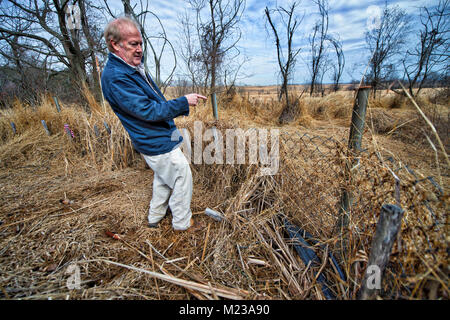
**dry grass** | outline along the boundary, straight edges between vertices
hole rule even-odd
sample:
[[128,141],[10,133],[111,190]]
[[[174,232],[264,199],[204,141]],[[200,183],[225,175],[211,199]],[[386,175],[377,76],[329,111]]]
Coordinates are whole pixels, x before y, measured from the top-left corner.
[[[448,267],[447,263],[448,233],[448,168],[441,162],[436,162],[432,149],[425,142],[420,149],[410,143],[409,134],[426,128],[408,105],[393,108],[389,99],[370,102],[368,130],[363,144],[368,150],[362,155],[360,168],[349,184],[342,171],[346,158],[345,148],[352,107],[352,92],[339,92],[323,97],[302,98],[294,122],[281,128],[277,121],[282,107],[276,100],[254,101],[244,94],[219,98],[219,121],[214,121],[209,103],[195,108],[189,117],[177,119],[177,125],[193,133],[194,120],[202,120],[204,129],[214,126],[222,133],[228,128],[280,128],[280,170],[275,176],[259,176],[258,165],[192,164],[194,187],[192,207],[199,230],[177,234],[172,232],[170,213],[158,229],[147,229],[145,223],[151,193],[152,173],[131,146],[129,139],[114,114],[93,101],[90,114],[74,106],[63,105],[59,114],[51,100],[44,97],[41,105],[32,107],[16,102],[12,109],[2,111],[0,121],[1,151],[0,176],[2,197],[0,201],[1,266],[0,297],[10,299],[214,299],[218,290],[240,289],[239,296],[246,299],[325,299],[320,285],[316,280],[316,272],[320,270],[338,299],[354,299],[360,286],[380,208],[385,203],[396,203],[394,173],[400,180],[400,204],[405,212],[400,238],[394,246],[391,261],[386,271],[380,296],[385,299],[448,299]],[[328,260],[321,266],[305,266],[298,256],[284,230],[282,219],[287,218],[310,233],[332,253],[339,239],[333,231],[337,218],[339,198],[342,188],[348,188],[355,200],[347,233],[349,240],[348,252],[340,264],[347,278],[342,282]],[[203,292],[152,277],[148,274],[106,262],[113,262],[211,286],[211,292]],[[81,288],[70,290],[67,286],[69,267],[72,263],[80,267]],[[425,105],[428,114],[439,114],[441,134],[449,120],[442,120],[448,107],[430,103]],[[222,212],[227,219],[219,224],[203,213],[206,206]],[[64,124],[68,124],[76,136],[72,141],[63,130]],[[52,135],[47,136],[39,120],[46,120]],[[120,234],[122,240],[115,240],[105,234],[105,230]],[[13,136],[10,125],[11,120],[16,124],[17,134]],[[325,252],[316,245],[317,255],[322,258]],[[104,120],[112,130],[110,135],[104,126]],[[432,182],[440,182],[441,192]],[[440,136],[448,143],[448,136]]]

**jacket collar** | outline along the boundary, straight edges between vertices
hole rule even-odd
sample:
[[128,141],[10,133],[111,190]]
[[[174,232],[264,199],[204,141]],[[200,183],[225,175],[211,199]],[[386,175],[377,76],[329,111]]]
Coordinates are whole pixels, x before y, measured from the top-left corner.
[[[123,59],[116,55],[110,52],[108,55],[108,60],[112,62],[111,63],[117,66],[119,66],[125,71],[130,74],[136,72],[138,72],[137,67],[135,67],[129,64],[123,60]],[[141,64],[142,64],[145,58],[144,54],[142,57]]]

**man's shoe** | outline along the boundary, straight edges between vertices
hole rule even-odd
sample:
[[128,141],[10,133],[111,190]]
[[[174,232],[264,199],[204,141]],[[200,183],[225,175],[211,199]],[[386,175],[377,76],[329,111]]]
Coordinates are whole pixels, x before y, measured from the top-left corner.
[[182,230],[178,230],[174,229],[175,232],[177,233],[181,233],[187,231],[193,231],[194,228],[192,227],[196,226],[196,223],[195,223],[193,218],[191,218],[190,221],[190,226],[186,229]]
[[148,223],[148,227],[151,228],[158,228],[159,224],[160,223]]

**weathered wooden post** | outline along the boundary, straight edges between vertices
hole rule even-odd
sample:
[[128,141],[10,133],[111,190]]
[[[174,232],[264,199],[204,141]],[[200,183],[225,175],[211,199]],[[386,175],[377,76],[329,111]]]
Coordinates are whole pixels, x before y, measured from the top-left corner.
[[[356,165],[359,165],[359,153],[361,152],[362,138],[364,130],[365,120],[368,98],[371,86],[363,86],[358,89],[357,96],[353,108],[351,124],[348,145],[349,157],[347,160],[347,164],[345,169],[347,178],[351,179],[351,175]],[[341,213],[345,213],[348,214],[352,201],[352,195],[344,188],[340,203],[341,204],[340,209]]]
[[368,99],[371,86],[363,86],[358,89],[357,97],[353,108],[352,117],[349,140],[348,144],[348,148],[358,153],[361,151],[361,147],[362,137],[364,130],[365,121],[367,106]]
[[58,100],[56,96],[54,96],[53,99],[54,101],[58,112],[61,112],[61,110]]
[[215,120],[218,120],[218,114],[217,105],[216,94],[214,91],[211,95],[211,101],[212,105],[213,113]]
[[[371,86],[361,86],[358,90],[355,102],[353,108],[351,124],[348,145],[348,156],[344,170],[344,175],[348,186],[351,182],[353,172],[359,163],[359,153],[361,152],[362,138],[364,130],[365,121],[368,99]],[[339,205],[339,214],[338,221],[335,228],[336,232],[340,234],[341,240],[340,248],[342,259],[348,245],[345,234],[345,230],[348,226],[350,217],[349,214],[353,201],[351,192],[347,188],[343,188]]]
[[41,120],[41,122],[48,136],[52,135],[51,134],[51,133],[48,128],[46,123],[45,120]]
[[378,291],[381,287],[382,276],[389,259],[393,245],[400,229],[404,210],[398,206],[389,204],[382,206],[379,219],[377,225],[375,234],[373,238],[371,251],[369,257],[368,264],[358,297],[359,299],[364,300],[375,298]]

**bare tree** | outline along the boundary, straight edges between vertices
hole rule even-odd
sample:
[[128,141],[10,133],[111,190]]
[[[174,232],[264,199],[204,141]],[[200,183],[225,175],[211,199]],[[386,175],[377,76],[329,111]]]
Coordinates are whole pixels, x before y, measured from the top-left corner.
[[[240,20],[245,7],[245,0],[187,0],[195,12],[195,28],[198,39],[198,47],[196,51],[192,46],[189,53],[189,58],[192,63],[201,62],[205,76],[205,86],[209,87],[211,92],[215,92],[218,85],[221,84],[227,85],[228,89],[234,85],[240,69],[245,60],[240,57],[240,52],[237,47],[242,34],[239,25]],[[190,23],[185,23],[183,27],[192,27]],[[226,72],[222,67],[226,64]],[[192,30],[188,32],[192,34]]]
[[100,100],[102,96],[100,82],[100,76],[97,69],[97,59],[96,54],[102,50],[102,46],[98,45],[102,32],[98,29],[93,28],[88,18],[88,10],[86,2],[81,0],[78,0],[78,4],[80,12],[80,22],[81,26],[87,45],[88,50],[84,54],[90,61],[91,72],[94,84],[93,88],[94,94],[97,100]]
[[[87,65],[95,66],[95,54],[97,39],[93,39],[87,16],[88,0],[77,0],[74,7],[72,1],[64,0],[21,1],[11,0],[0,7],[0,40],[26,51],[36,59],[43,61],[43,71],[55,73],[61,71],[64,67],[68,69],[73,83],[75,87],[81,89],[85,87],[89,80],[86,70]],[[15,57],[16,62],[27,63],[25,57],[30,55],[22,54]],[[99,79],[93,74],[94,89],[99,92]],[[5,58],[9,54],[3,50],[2,54]],[[71,11],[75,8],[80,8],[75,14]],[[69,20],[74,17],[77,21]]]
[[[293,41],[295,33],[302,22],[303,18],[298,18],[295,11],[299,4],[299,2],[293,2],[288,9],[281,7],[275,9],[269,10],[267,6],[265,9],[265,14],[274,36],[277,50],[278,65],[279,65],[282,82],[281,88],[279,96],[279,101],[284,96],[286,104],[281,114],[279,119],[282,123],[291,121],[294,113],[294,105],[289,100],[288,87],[288,83],[291,79],[292,74],[295,66],[297,56],[300,52],[300,48],[296,49],[293,45]],[[272,17],[271,14],[277,14],[280,19],[283,23],[284,30],[276,26]],[[282,39],[280,37],[280,32],[286,32],[286,44],[282,43]],[[287,46],[287,52],[284,52],[284,47]]]
[[437,68],[445,69],[449,62],[449,41],[450,23],[449,14],[450,16],[449,0],[440,0],[437,6],[431,9],[423,6],[420,11],[420,21],[422,26],[419,32],[419,43],[412,49],[407,51],[405,57],[402,61],[405,75],[408,82],[408,89],[411,95],[414,96],[413,88],[417,87],[416,95],[418,95],[430,74],[431,71]]
[[333,72],[332,78],[333,80],[333,89],[335,92],[339,90],[340,79],[341,79],[345,64],[345,59],[341,41],[339,39],[331,37],[330,41],[333,46],[335,50],[336,56],[336,63],[332,64]]
[[326,54],[327,52],[328,29],[329,21],[328,13],[329,9],[328,0],[318,0],[314,1],[318,6],[320,18],[315,23],[313,29],[312,35],[310,35],[309,40],[311,48],[311,61],[310,72],[311,76],[310,91],[310,97],[315,90],[317,85],[321,86],[322,81],[317,81],[322,78],[325,72],[325,67],[327,60]]
[[[32,105],[38,101],[40,92],[44,92],[46,89],[46,78],[41,69],[39,59],[35,59],[23,48],[18,36],[14,36],[5,39],[2,41],[4,45],[0,47],[0,54],[3,64],[1,73],[3,79],[1,89],[2,87],[3,99],[17,97],[27,102]],[[5,105],[6,101],[2,101],[2,105]]]
[[372,57],[369,64],[369,69],[368,80],[372,87],[375,96],[378,87],[395,72],[395,65],[392,59],[399,54],[404,44],[409,28],[408,17],[404,10],[400,9],[398,6],[390,7],[386,3],[382,13],[379,26],[370,30],[365,33],[366,42]]
[[204,66],[201,51],[197,43],[197,33],[195,30],[195,26],[191,21],[191,17],[186,11],[179,19],[180,28],[178,46],[178,52],[186,68],[185,73],[181,76],[188,78],[193,92],[202,92],[202,89],[207,87],[206,77],[200,76],[203,74]]
[[[22,48],[19,42],[19,36],[15,35],[14,36],[5,38],[3,39],[5,44],[0,50],[0,55],[2,55],[7,64],[11,62],[10,66],[12,66],[11,71],[15,71],[16,76],[10,76],[10,81],[17,77],[18,83],[18,89],[24,93],[20,95],[20,97],[31,103],[35,102],[37,99],[37,93],[34,89],[33,83],[33,77],[30,77],[29,69],[31,68],[32,60],[27,57],[27,53],[24,48]],[[34,64],[32,67],[36,67]]]
[[[311,97],[316,90],[324,94],[324,89],[322,85],[324,76],[329,70],[333,70],[332,76],[333,82],[333,90],[337,91],[339,87],[339,83],[344,69],[345,63],[344,55],[341,42],[338,36],[329,33],[329,5],[328,0],[314,0],[315,4],[317,4],[319,13],[319,19],[315,22],[312,33],[309,37],[309,41],[311,50],[311,61],[309,70],[311,75],[310,88],[310,95]],[[329,55],[329,50],[333,50],[335,53],[336,62],[333,62]]]

